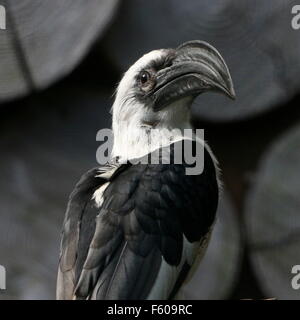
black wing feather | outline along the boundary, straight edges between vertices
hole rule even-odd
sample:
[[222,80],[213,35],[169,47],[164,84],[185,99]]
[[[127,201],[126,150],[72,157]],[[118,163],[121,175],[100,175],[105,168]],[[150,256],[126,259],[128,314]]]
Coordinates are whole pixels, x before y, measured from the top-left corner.
[[[218,189],[215,166],[209,153],[205,151],[205,160],[204,171],[201,175],[187,176],[185,169],[191,165],[164,164],[150,165],[139,164],[122,167],[118,174],[113,176],[109,185],[103,195],[104,200],[100,209],[95,208],[90,192],[89,199],[80,208],[86,208],[79,218],[78,211],[66,213],[73,216],[81,222],[79,240],[77,248],[76,281],[76,288],[74,292],[77,298],[114,299],[145,299],[150,292],[161,266],[162,259],[172,266],[179,266],[182,260],[183,236],[190,242],[200,241],[209,231],[214,221],[218,200]],[[74,244],[69,235],[68,242],[63,242],[63,248]],[[97,185],[96,181],[87,181],[87,185]],[[74,206],[71,199],[70,209]],[[94,193],[94,187],[88,190]],[[169,288],[170,294],[173,288]]]

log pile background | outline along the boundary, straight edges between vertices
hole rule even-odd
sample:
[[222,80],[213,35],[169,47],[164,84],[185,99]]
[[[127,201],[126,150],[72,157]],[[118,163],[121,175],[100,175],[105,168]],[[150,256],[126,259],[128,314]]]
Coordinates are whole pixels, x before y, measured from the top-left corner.
[[65,0],[61,1],[23,0],[0,1],[7,11],[7,30],[0,30],[0,216],[0,264],[5,266],[7,271],[7,291],[0,291],[0,299],[53,299],[55,295],[56,272],[61,228],[68,195],[82,173],[97,165],[95,157],[97,147],[96,134],[99,129],[111,127],[110,110],[116,85],[125,70],[141,55],[155,48],[174,47],[187,40],[198,39],[206,40],[218,48],[228,63],[235,84],[237,99],[234,103],[218,95],[208,94],[198,98],[193,108],[193,119],[197,128],[204,128],[206,137],[221,164],[225,189],[220,205],[215,231],[208,252],[193,281],[182,291],[187,299],[234,299],[255,298],[300,299],[300,291],[291,287],[292,265],[300,265],[300,80],[300,32],[291,28],[291,8],[297,1],[277,0],[215,0],[164,0],[143,1],[139,0]]

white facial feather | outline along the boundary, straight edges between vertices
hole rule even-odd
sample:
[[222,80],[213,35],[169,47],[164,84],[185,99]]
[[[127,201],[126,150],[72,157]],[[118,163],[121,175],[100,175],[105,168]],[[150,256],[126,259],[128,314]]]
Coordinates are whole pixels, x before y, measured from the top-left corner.
[[[163,59],[169,52],[166,50],[155,50],[145,55],[136,62],[125,74],[118,87],[115,101],[112,108],[113,120],[114,144],[112,154],[113,157],[119,157],[124,160],[136,158],[140,157],[162,146],[170,144],[169,135],[162,135],[152,136],[151,146],[149,146],[149,131],[152,127],[148,123],[155,123],[155,129],[164,129],[172,131],[174,129],[191,129],[190,118],[190,110],[191,98],[186,98],[176,102],[159,112],[154,112],[151,106],[147,106],[140,102],[135,96],[135,92],[134,88],[136,76],[153,60]],[[171,141],[176,141],[184,137],[180,134]]]

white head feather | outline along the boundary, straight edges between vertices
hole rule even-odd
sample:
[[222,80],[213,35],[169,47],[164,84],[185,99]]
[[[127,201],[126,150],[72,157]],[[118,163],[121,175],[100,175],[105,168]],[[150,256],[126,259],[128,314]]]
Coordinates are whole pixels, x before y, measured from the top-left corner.
[[[118,86],[115,101],[112,108],[114,141],[112,156],[126,160],[140,157],[158,148],[158,147],[167,145],[171,143],[168,132],[178,128],[177,135],[171,141],[176,141],[183,138],[183,129],[191,129],[190,116],[190,110],[191,98],[186,98],[178,101],[158,112],[154,112],[151,106],[147,106],[137,99],[134,85],[136,80],[137,75],[153,61],[163,59],[167,56],[169,50],[155,50],[141,57],[125,74]],[[149,140],[150,130],[154,128],[158,130],[151,130],[151,144]]]

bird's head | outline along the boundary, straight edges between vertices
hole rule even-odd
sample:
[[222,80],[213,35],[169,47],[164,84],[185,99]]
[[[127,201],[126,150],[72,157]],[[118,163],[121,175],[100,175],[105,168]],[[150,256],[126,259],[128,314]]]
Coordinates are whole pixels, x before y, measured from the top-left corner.
[[190,108],[194,99],[200,94],[209,91],[221,92],[231,98],[236,98],[231,77],[225,62],[221,55],[214,47],[203,41],[190,41],[174,49],[166,49],[156,50],[146,54],[130,67],[122,79],[117,89],[115,101],[112,108],[113,118],[114,144],[113,156],[122,156],[122,148],[130,146],[141,148],[141,144],[145,143],[150,128],[161,129],[184,129],[191,128],[190,121]]

